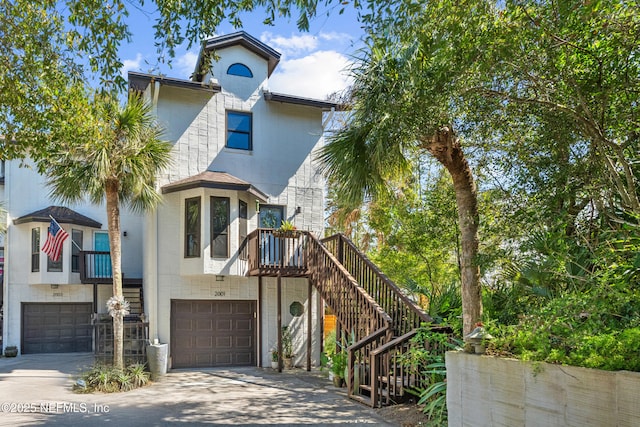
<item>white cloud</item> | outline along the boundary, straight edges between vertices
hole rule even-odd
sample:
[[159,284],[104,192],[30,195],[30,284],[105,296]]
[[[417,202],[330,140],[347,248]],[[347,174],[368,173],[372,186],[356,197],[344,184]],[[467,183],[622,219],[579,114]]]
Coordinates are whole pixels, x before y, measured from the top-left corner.
[[121,69],[121,72],[124,77],[127,78],[127,73],[132,70],[135,71],[139,71],[141,68],[141,64],[143,60],[143,56],[141,53],[137,53],[135,59],[127,59],[123,60],[123,65]]
[[198,59],[198,54],[191,51],[189,51],[184,54],[180,56],[175,59],[175,69],[176,77],[183,79],[188,79],[194,71],[197,59]]
[[292,35],[291,37],[286,37],[268,32],[264,32],[260,37],[261,41],[284,55],[296,56],[317,49],[318,45],[318,38],[309,34]]
[[347,57],[335,51],[318,51],[301,58],[281,61],[276,70],[269,80],[269,88],[274,92],[323,100],[331,93],[345,89],[351,82],[348,70],[351,64]]
[[333,42],[346,43],[352,41],[353,39],[352,35],[345,33],[341,33],[333,31],[334,32],[321,32],[319,36],[322,40],[327,41]]

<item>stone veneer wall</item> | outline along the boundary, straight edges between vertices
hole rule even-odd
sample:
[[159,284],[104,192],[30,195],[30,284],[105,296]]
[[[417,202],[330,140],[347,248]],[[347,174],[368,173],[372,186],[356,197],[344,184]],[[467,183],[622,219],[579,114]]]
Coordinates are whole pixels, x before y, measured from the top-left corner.
[[446,356],[447,378],[447,401],[450,427],[459,426],[506,426],[511,427],[530,426],[574,426],[578,427],[593,426],[640,426],[640,373],[625,371],[614,372],[583,368],[476,355],[460,352],[448,352]]

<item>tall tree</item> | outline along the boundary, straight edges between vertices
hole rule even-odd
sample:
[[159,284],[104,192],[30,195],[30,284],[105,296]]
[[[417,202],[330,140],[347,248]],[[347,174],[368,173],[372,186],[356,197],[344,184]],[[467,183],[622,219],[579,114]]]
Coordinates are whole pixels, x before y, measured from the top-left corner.
[[163,129],[157,124],[150,105],[133,93],[125,106],[121,107],[116,99],[97,97],[85,119],[90,118],[93,132],[85,135],[86,139],[79,141],[57,141],[51,156],[41,161],[40,165],[47,174],[52,194],[64,203],[80,202],[86,198],[94,204],[105,203],[107,216],[113,279],[113,298],[109,301],[114,323],[114,367],[123,368],[123,317],[127,308],[122,291],[120,206],[124,204],[136,212],[142,212],[155,208],[161,197],[155,188],[156,174],[170,164],[171,144],[162,140]]
[[[476,185],[461,143],[453,128],[457,116],[452,104],[466,72],[474,63],[474,53],[458,47],[471,45],[474,37],[484,38],[479,23],[489,15],[490,9],[485,5],[458,4],[458,2],[430,2],[425,5],[390,5],[394,17],[371,22],[379,31],[370,33],[370,45],[361,60],[361,65],[354,70],[353,111],[349,124],[325,146],[320,156],[331,179],[340,183],[338,193],[342,195],[347,203],[358,203],[368,196],[374,197],[415,166],[410,160],[417,155],[431,155],[447,170],[452,179],[456,201],[461,248],[460,259],[463,313],[463,334],[469,333],[482,316],[480,273],[477,260],[479,242],[478,235],[479,217]],[[400,9],[407,13],[395,14]]]
[[[532,1],[512,0],[493,13],[494,40],[484,40],[486,47],[480,56],[478,66],[469,70],[470,76],[466,91],[461,93],[471,126],[468,130],[480,134],[496,148],[507,149],[522,166],[523,152],[530,158],[544,154],[551,159],[550,163],[529,164],[528,178],[555,200],[555,205],[575,217],[588,203],[594,203],[598,212],[618,222],[627,221],[630,215],[637,215],[640,207],[639,172],[638,165],[640,117],[637,106],[640,82],[640,59],[638,41],[640,34],[640,5],[635,1],[612,0],[608,1]],[[500,144],[495,144],[495,136],[499,136]]]

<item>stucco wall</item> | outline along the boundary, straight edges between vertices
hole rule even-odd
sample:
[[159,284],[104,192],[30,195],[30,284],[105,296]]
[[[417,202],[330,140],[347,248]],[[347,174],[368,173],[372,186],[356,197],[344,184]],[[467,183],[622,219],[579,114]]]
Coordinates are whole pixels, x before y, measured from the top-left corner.
[[[299,105],[290,105],[264,101],[263,90],[268,83],[268,64],[264,58],[240,46],[232,46],[218,50],[219,62],[213,62],[213,73],[222,89],[219,93],[163,85],[149,86],[148,96],[157,101],[155,105],[159,122],[167,129],[166,138],[172,143],[174,162],[159,177],[159,187],[209,170],[228,173],[251,184],[266,195],[266,204],[282,205],[285,219],[291,220],[298,229],[313,231],[320,236],[324,227],[324,182],[312,153],[323,144],[322,109]],[[238,209],[239,199],[247,203],[247,232],[253,231],[259,225],[256,198],[245,192],[227,189],[199,187],[163,195],[163,203],[146,221],[145,247],[155,249],[144,252],[145,273],[144,280],[146,308],[150,317],[150,336],[170,344],[171,299],[237,299],[258,300],[258,278],[245,276],[246,262],[238,260],[238,249],[241,242]],[[311,308],[314,316],[313,349],[312,360],[318,364],[320,347],[320,301],[316,293],[309,302],[307,279],[285,279],[283,283],[282,303],[283,325],[291,325],[299,365],[306,359],[307,311]],[[265,278],[263,282],[259,330],[262,341],[260,351],[263,366],[270,366],[269,348],[277,342],[277,304],[275,278]],[[210,258],[210,200],[212,196],[230,198],[229,259]],[[185,199],[198,196],[201,201],[201,255],[196,258],[184,258]],[[227,127],[226,110],[250,112],[252,116],[252,150],[239,150],[225,147]],[[226,70],[232,63],[242,63],[252,70],[253,78],[226,75]],[[299,301],[305,308],[305,315],[295,318],[289,314],[289,304]]]
[[475,355],[459,352],[448,352],[446,356],[447,376],[447,402],[450,427],[465,426],[503,426],[507,427],[526,426],[538,426],[542,427],[561,426],[638,426],[640,422],[640,373],[624,371],[613,372],[550,364],[525,362],[517,360]]
[[[20,167],[20,160],[5,162],[5,185],[1,187],[2,201],[7,212],[6,219],[7,230],[2,243],[5,248],[4,275],[4,303],[3,346],[14,345],[20,347],[21,337],[21,304],[26,302],[45,303],[68,303],[93,302],[93,286],[80,284],[80,274],[71,272],[71,256],[72,240],[70,236],[63,244],[62,263],[63,272],[47,272],[47,255],[40,251],[40,272],[31,272],[31,229],[40,228],[40,246],[46,241],[49,222],[32,222],[15,225],[14,220],[20,217],[52,205],[63,205],[102,224],[102,230],[97,230],[90,227],[62,223],[64,229],[70,234],[73,229],[83,231],[83,250],[94,250],[94,234],[98,231],[107,232],[106,210],[104,205],[94,205],[87,203],[66,205],[50,197],[45,178],[37,173],[35,167],[29,160],[25,161],[26,167]],[[122,232],[127,231],[127,237],[122,237],[122,269],[126,278],[142,278],[142,216],[134,214],[123,207],[121,211],[121,220]],[[97,312],[102,313],[106,312],[105,302],[112,294],[111,285],[102,285],[98,287],[97,303]]]
[[[170,343],[171,300],[251,300],[258,301],[258,277],[224,276],[223,281],[218,281],[215,276],[202,276],[182,277],[178,275],[167,275],[160,280],[161,286],[157,301],[159,311],[157,336],[152,333],[151,338],[158,338],[161,342]],[[298,366],[304,366],[306,362],[306,348],[308,336],[307,321],[307,312],[311,308],[313,317],[312,326],[312,365],[319,365],[320,343],[319,298],[315,289],[310,302],[307,296],[308,288],[306,279],[282,278],[282,326],[290,326],[296,357],[293,362]],[[262,334],[262,348],[256,348],[262,356],[262,367],[269,367],[271,362],[269,350],[277,345],[277,293],[276,278],[264,278],[263,283],[260,319],[257,325],[257,334]],[[302,303],[304,310],[303,316],[295,317],[290,314],[289,307],[295,301]]]

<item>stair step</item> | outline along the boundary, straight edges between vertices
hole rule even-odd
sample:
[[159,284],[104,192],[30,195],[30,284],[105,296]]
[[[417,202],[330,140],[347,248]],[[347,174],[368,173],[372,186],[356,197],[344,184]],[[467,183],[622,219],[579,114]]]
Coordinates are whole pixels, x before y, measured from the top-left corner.
[[[379,388],[378,392],[378,396],[379,395],[388,399],[389,397],[389,389],[387,388]],[[372,389],[373,388],[369,385],[360,385],[359,387],[361,391],[365,391],[369,393],[370,396]]]
[[373,405],[371,399],[367,397],[359,395],[351,395],[350,398],[368,406],[373,407]]
[[130,305],[130,315],[138,315],[142,314],[143,310],[143,305],[141,295],[142,288],[123,288],[123,295]]

